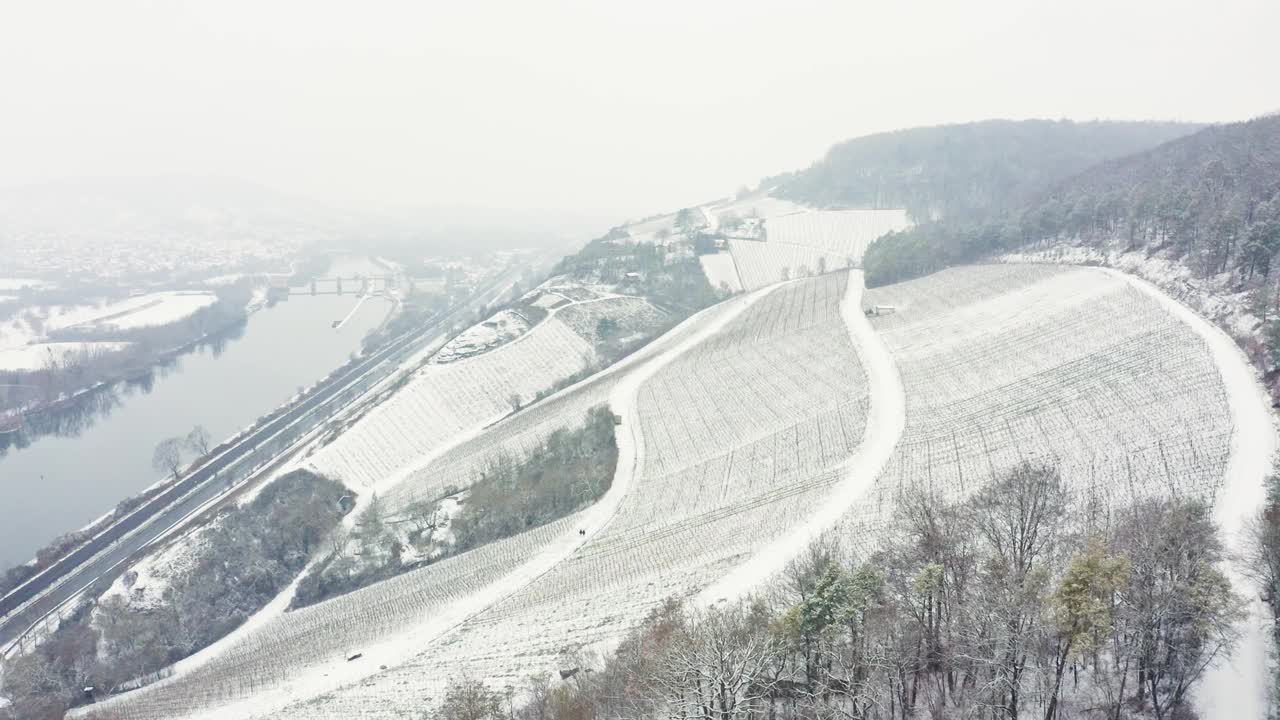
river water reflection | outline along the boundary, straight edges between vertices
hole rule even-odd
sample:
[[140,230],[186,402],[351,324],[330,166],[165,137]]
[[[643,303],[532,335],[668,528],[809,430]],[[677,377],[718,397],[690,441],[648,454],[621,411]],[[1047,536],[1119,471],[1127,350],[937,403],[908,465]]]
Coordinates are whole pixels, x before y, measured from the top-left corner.
[[345,318],[357,302],[354,296],[299,295],[258,311],[244,324],[140,378],[85,395],[72,407],[31,418],[24,433],[0,436],[0,476],[0,570],[26,560],[56,536],[85,525],[160,478],[150,464],[155,445],[165,437],[185,435],[196,423],[208,429],[215,443],[230,436],[348,360],[367,332],[385,319],[391,303],[381,298],[368,298],[341,328],[332,328],[333,321]]

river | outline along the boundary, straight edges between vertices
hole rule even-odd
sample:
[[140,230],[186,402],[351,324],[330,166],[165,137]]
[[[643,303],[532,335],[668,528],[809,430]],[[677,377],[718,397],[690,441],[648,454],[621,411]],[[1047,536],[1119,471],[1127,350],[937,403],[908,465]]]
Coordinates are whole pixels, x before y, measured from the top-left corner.
[[[140,381],[119,384],[87,395],[84,401],[52,418],[49,434],[30,432],[0,457],[0,570],[30,559],[35,551],[63,533],[83,527],[161,478],[150,464],[156,443],[167,437],[186,435],[197,423],[208,429],[214,444],[234,434],[348,360],[368,331],[382,322],[390,308],[389,300],[368,298],[353,313],[357,300],[354,295],[297,295],[256,312],[239,328],[178,358]],[[363,263],[344,259],[333,269],[348,275]],[[332,324],[351,315],[337,330]]]

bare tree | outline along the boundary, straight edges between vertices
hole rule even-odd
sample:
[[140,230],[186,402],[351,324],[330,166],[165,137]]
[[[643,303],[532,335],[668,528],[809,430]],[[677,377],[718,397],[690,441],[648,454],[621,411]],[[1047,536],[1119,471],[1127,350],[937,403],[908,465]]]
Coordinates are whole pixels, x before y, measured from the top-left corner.
[[181,469],[183,441],[176,437],[164,439],[157,444],[153,452],[152,467],[159,472],[171,475],[176,479]]
[[210,433],[201,425],[195,425],[185,438],[186,447],[199,457],[203,457],[209,454],[211,438]]
[[490,689],[481,681],[464,677],[451,684],[446,693],[439,716],[445,720],[499,720],[503,719],[501,696]]
[[1133,563],[1117,633],[1123,638],[1131,638],[1125,649],[1137,664],[1137,704],[1144,709],[1148,701],[1158,720],[1173,716],[1187,698],[1188,691],[1218,657],[1230,651],[1238,636],[1238,623],[1244,616],[1244,601],[1234,591],[1220,568],[1226,553],[1207,506],[1199,502],[1161,498],[1138,502],[1122,521],[1119,543]]
[[994,706],[1011,720],[1017,720],[1023,700],[1022,691],[1029,653],[1041,629],[1041,609],[1045,604],[1051,572],[1049,565],[1067,507],[1065,492],[1057,469],[1023,463],[980,493],[973,504],[974,526],[988,553],[986,612],[996,620],[993,629],[999,651],[993,660],[996,676]]
[[688,612],[664,661],[659,682],[673,700],[674,709],[683,717],[700,717],[728,720],[750,717],[762,708],[773,690],[773,675],[768,670],[783,647],[767,624],[752,616],[751,608],[745,602],[728,605]]

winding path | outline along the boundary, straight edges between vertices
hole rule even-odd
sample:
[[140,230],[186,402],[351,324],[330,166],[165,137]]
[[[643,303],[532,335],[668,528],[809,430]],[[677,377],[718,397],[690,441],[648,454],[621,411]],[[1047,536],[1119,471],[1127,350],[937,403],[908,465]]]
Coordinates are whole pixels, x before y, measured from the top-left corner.
[[[517,593],[567,559],[610,524],[630,490],[645,449],[635,408],[639,388],[663,367],[725,327],[757,301],[779,286],[774,285],[729,301],[734,304],[667,349],[630,367],[607,400],[612,411],[623,419],[616,429],[619,456],[612,486],[598,502],[576,515],[571,526],[509,573],[448,606],[418,626],[409,628],[394,638],[361,649],[366,659],[377,658],[377,662],[346,662],[342,657],[314,665],[286,682],[225,705],[209,708],[187,717],[209,719],[264,717],[289,705],[362,680],[381,671],[379,666],[394,666],[444,638],[487,609]],[[128,701],[131,696],[122,694],[116,701]],[[92,707],[101,708],[112,701]]]
[[890,460],[905,427],[905,393],[897,368],[881,338],[871,326],[862,309],[863,273],[853,269],[841,307],[841,314],[846,324],[851,341],[866,375],[870,396],[869,413],[861,443],[843,468],[844,477],[833,489],[827,501],[802,525],[765,547],[699,594],[698,602],[706,604],[738,597],[762,585],[780,572],[791,559],[801,553],[809,544],[838,523],[847,510],[865,494]]
[[[1246,357],[1226,333],[1146,280],[1112,269],[1105,269],[1154,299],[1203,339],[1221,375],[1233,427],[1230,454],[1221,494],[1215,503],[1214,518],[1224,534],[1229,555],[1239,557],[1245,541],[1245,522],[1259,511],[1265,502],[1264,478],[1270,473],[1277,448],[1276,428],[1266,394]],[[1241,638],[1232,654],[1216,662],[1207,671],[1193,700],[1198,715],[1207,720],[1268,717],[1268,690],[1269,669],[1268,648],[1269,626],[1266,609],[1254,584],[1236,567],[1228,567],[1226,571],[1237,591],[1250,600]]]

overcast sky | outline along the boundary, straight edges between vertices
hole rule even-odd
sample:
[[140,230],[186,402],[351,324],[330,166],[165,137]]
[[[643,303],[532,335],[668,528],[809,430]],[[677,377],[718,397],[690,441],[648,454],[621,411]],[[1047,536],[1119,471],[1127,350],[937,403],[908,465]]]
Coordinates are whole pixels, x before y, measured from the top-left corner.
[[829,3],[645,2],[519,0],[515,2],[238,2],[3,0],[0,23],[0,185],[12,185],[73,176],[180,174],[230,176],[352,207],[454,204],[637,215],[722,196],[767,174],[808,165],[837,140],[892,128],[997,117],[1143,118],[1230,121],[1280,109],[1275,73],[1280,67],[1280,3],[1275,0],[1155,1],[893,1]]

